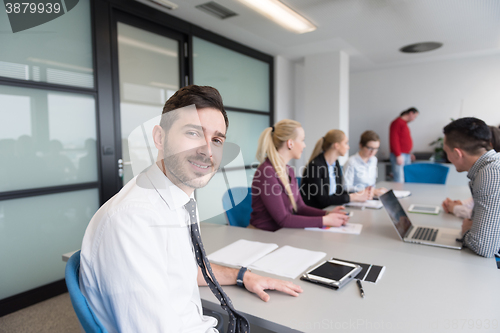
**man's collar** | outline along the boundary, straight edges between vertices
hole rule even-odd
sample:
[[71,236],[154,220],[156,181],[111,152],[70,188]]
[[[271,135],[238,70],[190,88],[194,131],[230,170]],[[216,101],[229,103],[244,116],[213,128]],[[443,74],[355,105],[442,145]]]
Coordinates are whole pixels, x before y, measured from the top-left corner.
[[166,203],[170,210],[178,209],[188,203],[191,198],[194,199],[194,192],[189,196],[182,190],[171,181],[160,169],[156,163],[154,165],[150,166],[146,172],[146,176],[147,176],[158,193]]
[[480,168],[482,168],[483,165],[485,160],[496,153],[495,150],[491,149],[482,155],[472,166],[469,170],[467,176],[470,180],[471,179],[476,175]]

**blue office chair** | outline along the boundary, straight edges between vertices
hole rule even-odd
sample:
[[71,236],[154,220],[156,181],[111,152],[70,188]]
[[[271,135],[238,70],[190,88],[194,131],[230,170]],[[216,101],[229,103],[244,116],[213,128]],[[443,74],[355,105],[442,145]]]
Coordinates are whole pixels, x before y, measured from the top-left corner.
[[251,205],[252,199],[251,192],[251,188],[247,187],[236,187],[230,189],[224,194],[222,199],[223,203],[223,207],[226,213],[229,223],[229,225],[234,226],[242,227],[246,228],[250,222],[250,215],[252,211]]
[[[67,263],[65,271],[65,278],[71,301],[81,325],[86,333],[107,333],[107,331],[96,316],[90,307],[86,299],[80,290],[79,284],[80,250],[73,254]],[[203,308],[204,315],[215,317],[218,321],[217,330],[222,333],[224,332],[223,326],[224,322],[222,315],[220,313]]]
[[65,278],[67,287],[69,292],[72,305],[83,328],[86,333],[107,333],[107,331],[96,316],[90,307],[86,299],[80,290],[79,283],[80,255],[80,249],[71,256],[67,263],[65,271]]
[[422,183],[441,184],[445,184],[449,170],[449,167],[436,163],[415,163],[408,165],[404,166],[404,174],[405,182],[412,183]]

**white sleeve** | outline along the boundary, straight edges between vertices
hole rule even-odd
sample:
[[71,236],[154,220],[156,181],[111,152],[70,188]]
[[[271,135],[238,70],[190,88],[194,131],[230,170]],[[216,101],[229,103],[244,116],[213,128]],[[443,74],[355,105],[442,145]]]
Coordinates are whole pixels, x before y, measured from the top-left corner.
[[169,292],[169,277],[167,273],[167,267],[166,250],[168,246],[162,234],[167,228],[152,227],[159,218],[154,212],[149,213],[143,209],[128,209],[117,212],[110,218],[102,233],[102,240],[93,257],[93,264],[98,291],[101,295],[104,309],[114,320],[113,326],[120,332],[182,332],[182,319],[176,310],[176,305],[174,301],[168,298]]
[[472,208],[470,208],[465,205],[456,205],[453,209],[453,214],[458,217],[464,219],[470,219],[471,217],[472,212]]
[[354,191],[354,184],[355,169],[351,164],[349,159],[344,165],[343,169],[344,173],[343,175],[344,177],[344,184],[348,192],[350,192]]
[[374,159],[373,165],[372,165],[370,170],[372,179],[371,180],[372,184],[369,184],[375,186],[377,181],[378,175],[378,160],[376,156],[371,157]]
[[474,202],[472,197],[469,198],[464,200],[461,200],[462,204],[463,205],[469,209],[472,210],[474,206]]

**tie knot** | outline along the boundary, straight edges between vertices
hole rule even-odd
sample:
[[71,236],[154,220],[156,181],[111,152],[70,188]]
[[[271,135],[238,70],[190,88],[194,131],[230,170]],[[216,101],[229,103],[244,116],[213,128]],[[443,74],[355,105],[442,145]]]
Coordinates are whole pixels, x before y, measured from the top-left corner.
[[194,212],[195,212],[196,207],[196,203],[195,203],[194,199],[190,199],[190,201],[184,206],[186,209],[190,214]]

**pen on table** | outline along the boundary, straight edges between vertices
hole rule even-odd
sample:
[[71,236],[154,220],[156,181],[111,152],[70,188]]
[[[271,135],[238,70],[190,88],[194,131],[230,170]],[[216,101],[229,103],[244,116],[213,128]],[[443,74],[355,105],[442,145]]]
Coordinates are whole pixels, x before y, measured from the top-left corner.
[[357,280],[357,284],[359,288],[361,297],[364,298],[365,295],[364,292],[362,285],[360,280]]

